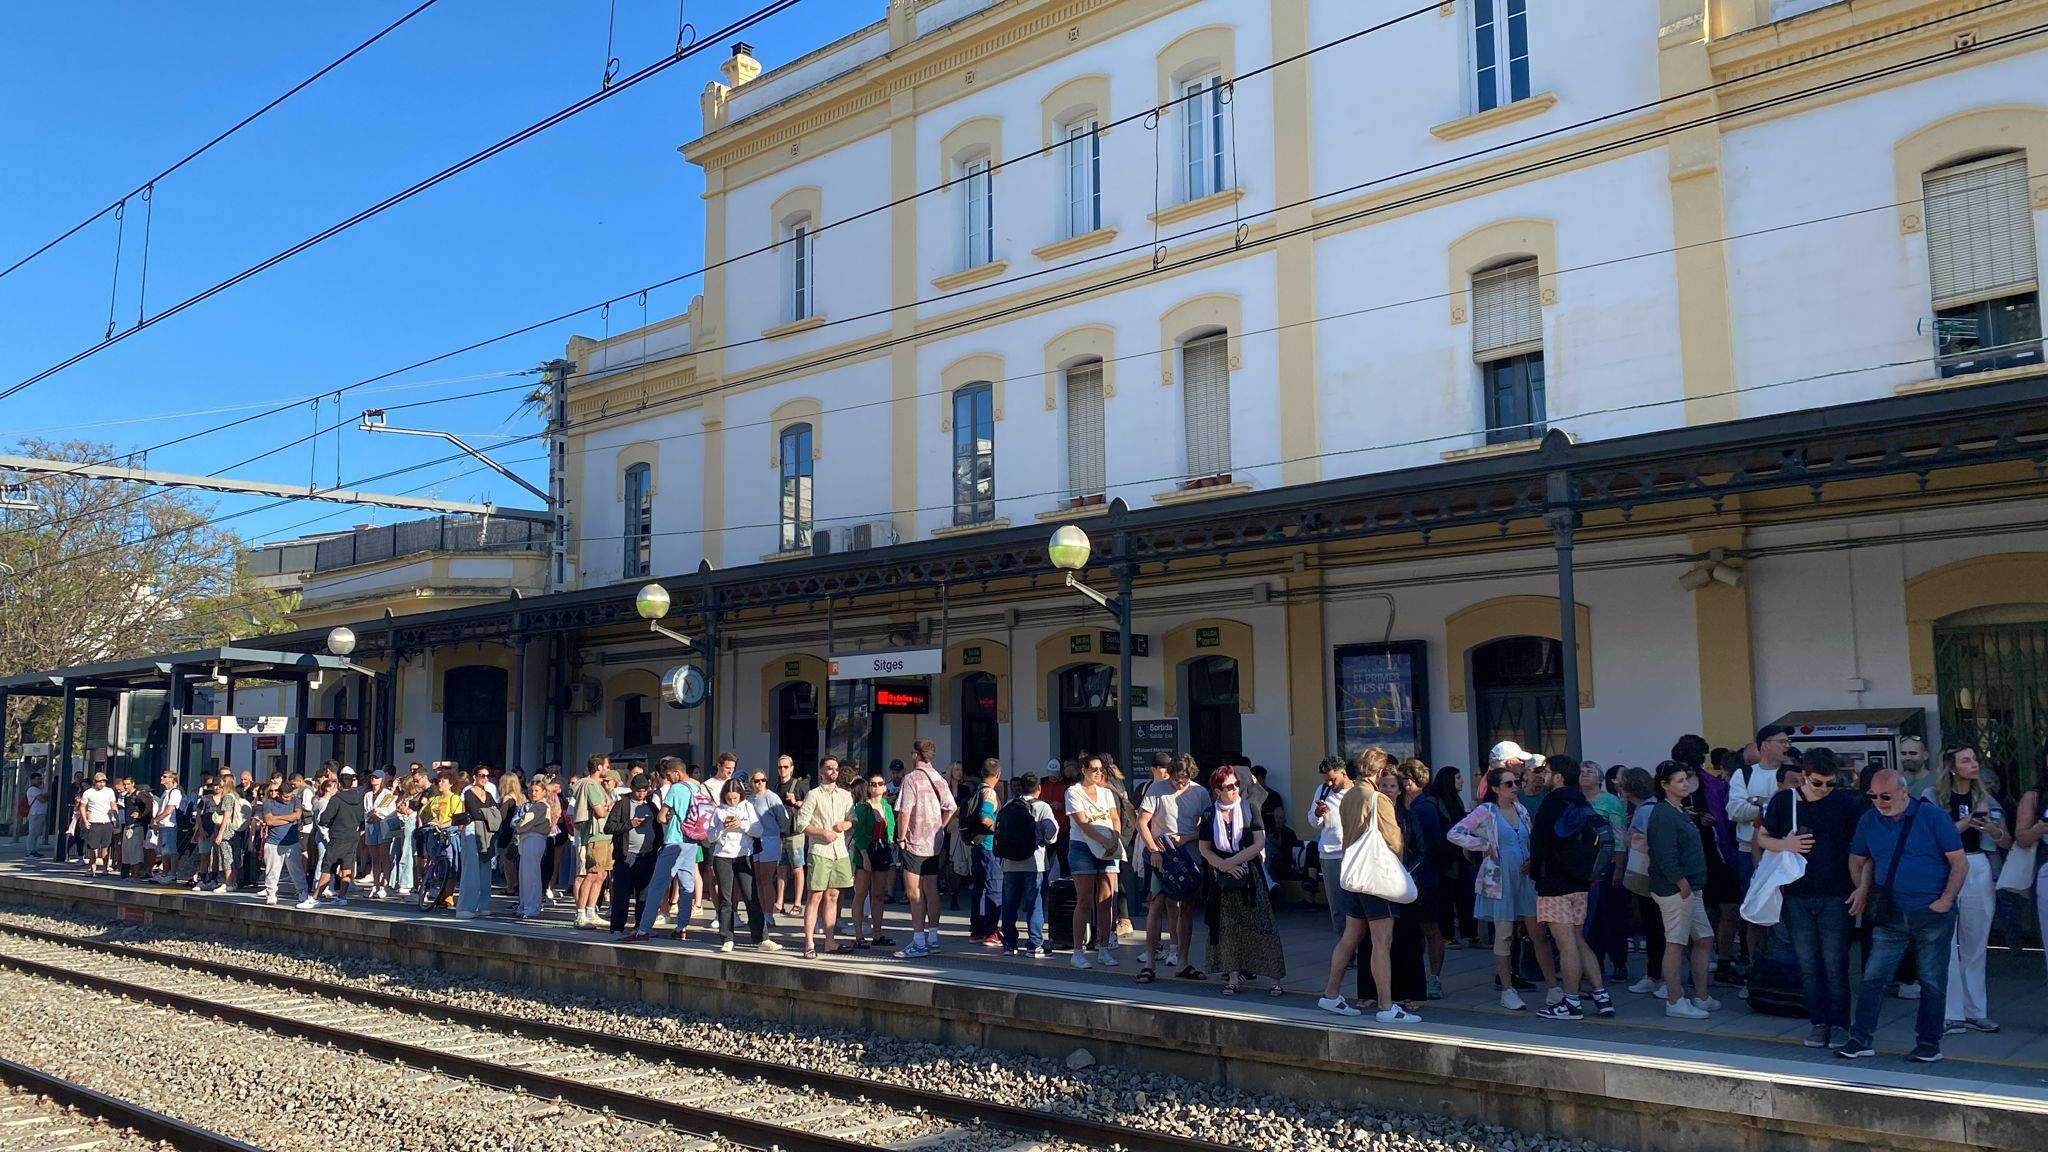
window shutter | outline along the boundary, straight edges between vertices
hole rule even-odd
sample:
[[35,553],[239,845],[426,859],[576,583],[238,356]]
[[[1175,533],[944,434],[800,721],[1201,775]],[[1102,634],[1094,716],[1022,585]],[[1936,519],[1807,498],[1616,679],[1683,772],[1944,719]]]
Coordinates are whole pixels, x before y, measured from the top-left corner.
[[1106,486],[1105,444],[1105,421],[1102,365],[1096,363],[1070,368],[1066,374],[1068,479],[1069,496],[1080,497],[1104,493]]
[[1229,391],[1227,335],[1218,335],[1187,342],[1182,351],[1187,458],[1189,478],[1199,478],[1231,471]]
[[1541,342],[1542,323],[1538,268],[1536,262],[1528,261],[1473,276],[1473,344],[1475,356],[1486,358],[1487,354]]
[[2026,157],[2010,156],[1934,174],[1924,180],[1926,230],[1931,292],[1936,309],[1993,297],[2035,285],[2038,276],[2034,228],[2028,197]]

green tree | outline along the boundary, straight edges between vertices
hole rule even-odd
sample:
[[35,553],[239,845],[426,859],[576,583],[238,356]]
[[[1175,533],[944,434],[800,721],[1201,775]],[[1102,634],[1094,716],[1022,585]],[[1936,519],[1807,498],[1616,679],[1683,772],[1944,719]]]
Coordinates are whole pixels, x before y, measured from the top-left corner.
[[[204,646],[284,629],[290,599],[252,585],[237,568],[242,540],[206,523],[213,509],[191,492],[150,488],[132,482],[60,475],[24,476],[22,486],[8,493],[34,507],[0,511],[0,677]],[[14,752],[20,740],[53,740],[61,709],[53,698],[10,696],[0,736],[0,756]],[[108,460],[116,451],[104,444],[24,440],[12,450],[24,456],[85,462]]]

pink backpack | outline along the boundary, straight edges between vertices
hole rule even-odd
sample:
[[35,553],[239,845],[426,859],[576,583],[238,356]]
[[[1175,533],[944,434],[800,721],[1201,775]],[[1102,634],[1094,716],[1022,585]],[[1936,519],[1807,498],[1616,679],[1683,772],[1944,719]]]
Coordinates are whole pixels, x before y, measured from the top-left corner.
[[682,834],[686,841],[701,843],[711,839],[715,805],[700,791],[692,789],[692,797],[682,822]]

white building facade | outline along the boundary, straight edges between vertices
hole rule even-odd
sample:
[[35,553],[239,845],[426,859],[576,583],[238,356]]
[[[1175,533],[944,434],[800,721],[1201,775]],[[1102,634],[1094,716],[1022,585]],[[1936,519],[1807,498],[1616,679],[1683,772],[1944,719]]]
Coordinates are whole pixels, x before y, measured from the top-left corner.
[[[570,593],[592,603],[660,579],[682,598],[708,570],[758,593],[719,612],[711,710],[663,708],[657,676],[686,656],[628,621],[564,640],[565,717],[526,725],[560,757],[621,749],[905,760],[918,736],[967,764],[994,754],[1014,771],[1115,741],[1114,622],[1052,577],[997,567],[994,554],[1072,521],[1107,541],[1123,511],[1183,533],[1324,500],[1335,484],[1455,486],[1577,454],[1781,429],[1789,445],[1858,413],[1949,411],[2040,383],[2039,254],[2048,244],[2048,44],[2048,4],[1905,0],[1448,0],[1422,10],[1324,0],[891,0],[876,24],[831,45],[737,53],[703,97],[703,132],[681,151],[704,171],[707,273],[687,315],[601,341],[576,339],[565,442]],[[1576,684],[1565,684],[1555,537],[1528,508],[1301,538],[1247,537],[1138,568],[1132,703],[1144,746],[1267,763],[1290,792],[1307,786],[1320,756],[1376,743],[1467,766],[1500,737],[1561,751],[1574,701],[1587,757],[1653,765],[1685,731],[1739,745],[1759,723],[1808,709],[1920,709],[1929,735],[2030,742],[2048,731],[2048,525],[2037,470],[2008,460],[1918,476],[1893,452],[1891,472],[1854,483],[1745,487],[1636,514],[1588,479],[1575,542]],[[832,680],[828,662],[851,652],[930,653],[939,670],[889,681]],[[405,687],[405,727],[425,749],[439,712],[432,686]],[[959,558],[954,575],[908,584],[886,575],[899,559]],[[527,698],[555,691],[533,661]],[[431,678],[467,665],[437,653]],[[1992,669],[1984,653],[2033,653]]]

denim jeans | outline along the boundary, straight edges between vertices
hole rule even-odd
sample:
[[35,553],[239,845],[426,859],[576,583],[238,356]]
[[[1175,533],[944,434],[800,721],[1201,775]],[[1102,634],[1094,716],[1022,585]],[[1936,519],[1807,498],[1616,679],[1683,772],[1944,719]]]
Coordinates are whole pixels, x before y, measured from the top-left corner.
[[1916,958],[1920,995],[1916,1018],[1916,1039],[1919,1046],[1938,1050],[1943,1036],[1948,970],[1957,917],[1953,905],[1946,913],[1936,913],[1926,908],[1897,910],[1873,927],[1870,947],[1856,999],[1852,1029],[1852,1044],[1870,1045],[1888,991],[1900,959],[1910,951]]
[[1003,896],[1004,882],[1001,862],[991,848],[975,846],[971,848],[971,878],[969,890],[970,916],[970,935],[978,939],[997,934]]
[[456,912],[480,915],[489,910],[490,885],[482,849],[485,832],[481,823],[477,822],[465,827],[460,836],[461,854]]
[[1783,898],[1782,919],[1798,961],[1809,1021],[1813,1026],[1850,1027],[1849,917],[1841,896],[1787,896]]
[[391,842],[391,849],[394,855],[393,880],[395,887],[408,891],[414,886],[416,847],[414,839],[418,821],[417,813],[399,816],[400,832]]
[[[615,886],[614,902],[619,900],[618,892],[638,887],[640,891],[640,914],[637,927],[640,932],[651,933],[657,918],[661,914],[669,883],[681,860],[684,846],[680,841],[663,845],[653,860],[650,871],[639,876],[637,880],[629,879],[624,889]],[[625,924],[624,913],[614,913],[614,923]],[[678,919],[678,925],[687,925],[688,919]],[[693,890],[686,885],[685,892]]]
[[1016,922],[1020,912],[1027,920],[1029,945],[1034,948],[1042,948],[1046,946],[1044,907],[1040,897],[1043,873],[1010,871],[1002,873],[1002,895],[1000,917],[1002,942],[1007,950],[1019,948]]
[[546,835],[524,834],[519,839],[518,876],[517,896],[519,914],[529,918],[539,916],[543,895],[543,866],[547,845]]

